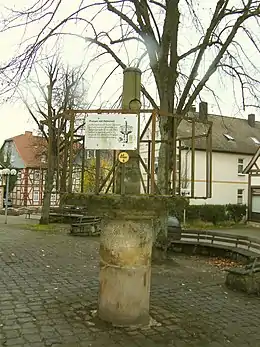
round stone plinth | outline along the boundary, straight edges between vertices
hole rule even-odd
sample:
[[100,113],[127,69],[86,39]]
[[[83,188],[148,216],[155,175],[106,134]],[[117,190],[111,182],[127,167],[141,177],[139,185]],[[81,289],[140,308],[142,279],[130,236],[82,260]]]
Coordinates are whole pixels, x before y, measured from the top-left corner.
[[118,326],[141,325],[145,325],[149,324],[149,312],[151,269],[151,257],[154,234],[153,220],[158,217],[164,205],[161,199],[149,197],[129,196],[101,196],[95,197],[91,196],[92,201],[89,206],[91,210],[97,208],[103,216],[104,220],[100,240],[100,284],[98,310],[99,318]]
[[146,325],[149,321],[149,305],[150,289],[151,267],[151,257],[153,238],[153,227],[152,220],[144,219],[146,220],[127,220],[116,219],[112,220],[108,220],[103,227],[100,240],[100,284],[98,310],[99,317],[116,325],[124,326],[133,325]]
[[156,218],[165,213],[169,199],[167,197],[159,196],[133,195],[122,195],[102,194],[98,195],[92,194],[67,193],[62,196],[61,205],[66,205],[85,206],[89,214],[97,215],[103,218],[116,218],[120,216],[120,218],[139,218],[140,215],[143,218]]
[[[71,194],[71,199],[65,203],[87,206],[88,213],[102,217],[103,223],[102,222],[100,241],[100,280],[98,310],[98,314],[99,318],[118,326],[141,325],[146,325],[150,323],[149,311],[152,245],[154,238],[154,220],[164,213],[167,208],[166,199],[160,196],[100,195]],[[80,200],[77,204],[76,199]]]

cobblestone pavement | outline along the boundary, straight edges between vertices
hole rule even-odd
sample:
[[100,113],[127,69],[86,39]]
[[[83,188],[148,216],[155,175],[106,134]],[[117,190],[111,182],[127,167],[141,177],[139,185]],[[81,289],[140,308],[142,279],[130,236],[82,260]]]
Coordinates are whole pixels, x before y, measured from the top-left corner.
[[224,273],[205,259],[192,257],[178,256],[171,262],[153,267],[153,277],[151,295],[151,316],[160,324],[151,328],[135,329],[124,329],[114,328],[99,322],[95,325],[91,318],[91,310],[96,308],[98,285],[98,239],[74,238],[64,233],[45,233],[41,231],[22,230],[17,227],[0,225],[0,346],[30,346],[39,347],[43,346],[64,347],[88,346],[95,347],[104,346],[145,347],[162,346],[185,347],[217,347],[230,346],[239,347],[249,346],[256,347],[260,346],[260,299],[229,291],[224,286]]

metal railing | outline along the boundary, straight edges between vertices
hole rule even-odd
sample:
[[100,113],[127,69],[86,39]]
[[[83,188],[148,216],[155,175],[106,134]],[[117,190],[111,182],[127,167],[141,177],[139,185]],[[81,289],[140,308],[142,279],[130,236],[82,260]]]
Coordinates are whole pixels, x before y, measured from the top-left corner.
[[221,232],[208,231],[192,230],[182,230],[181,237],[181,241],[174,241],[174,243],[186,243],[203,245],[208,246],[213,246],[227,248],[235,248],[243,250],[247,250],[260,255],[260,238],[253,238],[248,236],[229,234]]

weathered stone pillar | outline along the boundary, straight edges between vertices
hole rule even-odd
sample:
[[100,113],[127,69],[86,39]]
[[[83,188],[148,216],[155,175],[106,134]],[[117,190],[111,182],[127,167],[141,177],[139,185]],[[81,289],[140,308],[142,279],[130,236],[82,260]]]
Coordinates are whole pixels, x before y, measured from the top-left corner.
[[117,325],[128,325],[149,324],[149,318],[150,279],[151,275],[152,227],[153,229],[151,216],[142,217],[139,213],[132,211],[123,211],[122,215],[118,214],[115,218],[106,220],[103,227],[100,242],[100,284],[98,310],[99,318]]
[[151,271],[151,258],[153,238],[153,222],[166,208],[166,202],[164,198],[159,196],[137,196],[129,195],[125,196],[115,195],[100,195],[68,194],[67,199],[65,195],[65,204],[86,205],[90,214],[102,217],[103,222],[100,240],[100,280],[98,310],[98,317],[117,326],[142,325],[148,324],[149,320],[150,283]]
[[[129,110],[139,113],[141,104],[140,102],[141,84],[141,70],[137,68],[133,67],[129,67],[124,70],[123,86],[122,101],[122,109]],[[140,194],[140,180],[139,155],[139,147],[137,151],[128,151],[129,157],[129,161],[125,164],[125,194]],[[140,126],[140,116],[139,118],[139,128]]]

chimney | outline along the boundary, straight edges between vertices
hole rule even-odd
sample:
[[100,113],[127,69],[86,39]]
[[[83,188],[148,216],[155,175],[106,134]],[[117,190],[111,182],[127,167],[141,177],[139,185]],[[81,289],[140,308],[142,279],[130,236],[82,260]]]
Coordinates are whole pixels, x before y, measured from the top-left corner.
[[208,103],[206,102],[200,102],[199,105],[199,119],[203,121],[206,121],[207,120],[208,112]]
[[29,135],[27,136],[32,135],[32,132],[30,131],[25,131],[25,135]]
[[251,127],[255,127],[255,114],[249,114],[248,117],[248,123]]

